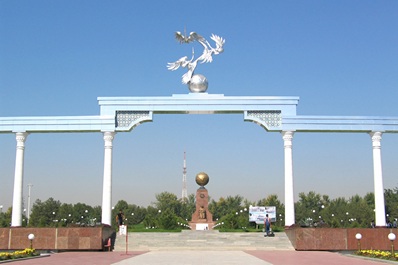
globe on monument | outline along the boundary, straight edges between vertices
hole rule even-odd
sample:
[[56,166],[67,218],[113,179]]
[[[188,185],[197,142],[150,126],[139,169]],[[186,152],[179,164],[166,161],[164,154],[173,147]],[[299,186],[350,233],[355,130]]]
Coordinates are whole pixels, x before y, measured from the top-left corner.
[[189,83],[189,90],[194,93],[202,93],[206,91],[208,87],[208,82],[205,76],[204,76],[200,74],[197,74],[193,75]]
[[195,179],[197,184],[203,187],[204,186],[207,184],[208,184],[209,180],[209,176],[205,173],[203,172],[201,172],[196,175],[196,179]]

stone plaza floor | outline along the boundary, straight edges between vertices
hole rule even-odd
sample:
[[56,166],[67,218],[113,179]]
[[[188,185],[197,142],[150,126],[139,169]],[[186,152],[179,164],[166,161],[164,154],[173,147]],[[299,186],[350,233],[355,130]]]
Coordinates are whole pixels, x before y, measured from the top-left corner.
[[366,259],[349,255],[345,255],[337,252],[317,251],[301,251],[287,250],[265,251],[261,250],[247,251],[211,251],[207,250],[203,251],[150,251],[146,252],[142,251],[138,252],[135,251],[127,252],[64,252],[51,254],[47,257],[37,258],[29,260],[17,261],[11,262],[16,265],[51,265],[55,264],[60,265],[72,265],[76,264],[83,265],[89,265],[93,264],[98,265],[130,265],[141,264],[145,265],[164,264],[176,265],[233,264],[268,265],[311,265],[315,264],[328,265],[369,265],[386,264],[386,261],[382,261]]
[[128,233],[128,237],[122,236],[117,236],[114,251],[108,252],[88,252],[90,251],[52,253],[46,257],[11,262],[15,265],[34,265],[51,265],[55,264],[60,265],[136,265],[214,265],[221,264],[244,265],[316,265],[368,265],[385,264],[385,261],[364,258],[350,255],[348,251],[344,253],[324,251],[295,251],[285,233],[275,233],[275,237],[265,238],[262,233],[220,233],[216,231],[189,231],[180,233]]

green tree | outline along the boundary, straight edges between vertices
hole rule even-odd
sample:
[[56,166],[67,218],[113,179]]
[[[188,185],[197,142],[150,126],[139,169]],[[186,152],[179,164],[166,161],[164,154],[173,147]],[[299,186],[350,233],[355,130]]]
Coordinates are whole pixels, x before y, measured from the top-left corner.
[[96,217],[93,217],[94,213],[92,206],[88,205],[84,203],[77,203],[73,205],[73,211],[72,218],[73,222],[75,225],[84,226],[91,226],[93,223],[93,219]]
[[385,204],[387,219],[389,219],[388,221],[392,222],[398,218],[398,189],[397,187],[393,189],[385,189],[384,193],[385,199]]
[[175,194],[168,192],[163,192],[155,195],[156,199],[156,201],[154,204],[157,209],[162,211],[163,212],[167,209],[172,210],[170,211],[176,215],[181,216],[181,213],[182,203],[177,197]]
[[192,214],[194,213],[196,209],[195,196],[194,194],[190,194],[186,200],[182,201],[181,202],[181,207],[180,216],[179,216],[184,222],[185,223],[192,218]]
[[91,215],[93,219],[93,222],[96,224],[94,225],[99,225],[101,224],[102,208],[101,206],[96,206],[92,208],[92,215]]
[[285,207],[283,203],[281,203],[277,195],[275,194],[274,194],[269,195],[269,196],[258,201],[256,205],[259,206],[275,206],[276,208],[276,218],[277,218],[276,222],[279,226],[283,226],[284,225],[283,221],[285,213]]
[[146,215],[146,209],[141,207],[134,204],[128,204],[127,209],[124,210],[125,220],[125,224],[127,224],[129,226],[141,223],[144,219]]
[[72,224],[73,218],[72,216],[74,211],[73,210],[73,205],[71,204],[62,203],[59,209],[58,216],[61,217],[59,225],[64,227],[68,226]]
[[348,210],[348,201],[343,197],[339,197],[331,201],[327,209],[327,214],[324,214],[326,222],[332,227],[342,227],[346,226],[347,223],[349,218],[347,214]]
[[232,212],[222,217],[218,222],[218,223],[222,223],[224,224],[218,227],[218,228],[225,229],[242,229],[246,230],[249,226],[248,213],[239,211],[234,213]]
[[143,221],[143,225],[144,224],[146,228],[154,228],[158,226],[158,224],[157,220],[159,216],[159,210],[151,206],[148,206],[146,210],[146,215]]
[[12,207],[9,207],[6,212],[3,212],[3,210],[0,214],[0,227],[9,227],[11,223],[12,209]]
[[160,213],[158,219],[158,227],[162,229],[166,229],[170,230],[175,229],[179,226],[177,225],[178,221],[178,218],[174,212],[170,209],[166,209],[165,211]]
[[29,226],[37,227],[58,226],[59,214],[59,209],[61,205],[60,201],[57,201],[52,198],[50,198],[44,202],[41,202],[39,199],[34,202],[36,203],[33,204],[29,222]]
[[375,208],[375,197],[373,192],[371,192],[367,193],[364,197],[365,202],[366,200],[367,205],[373,209]]
[[230,213],[225,215],[218,221],[224,224],[222,226],[221,228],[230,229],[238,229],[239,227],[239,222],[238,217],[237,215],[233,213]]
[[248,199],[244,198],[243,201],[243,206],[247,208],[248,210],[250,206],[256,206],[256,202],[254,201],[249,201]]
[[242,205],[243,197],[239,195],[237,195],[233,197],[229,195],[226,199],[222,197],[220,198],[218,202],[212,199],[209,205],[209,209],[212,214],[214,219],[220,219],[225,216],[229,214],[236,214],[236,212],[240,212],[241,208],[242,210]]
[[367,204],[366,200],[358,195],[354,195],[349,199],[348,208],[346,214],[347,216],[347,212],[349,213],[347,217],[348,217],[348,221],[346,224],[347,227],[362,227],[364,228],[369,227],[374,215],[373,208]]
[[327,210],[331,202],[330,201],[329,196],[320,194],[313,191],[310,191],[307,195],[303,192],[299,193],[299,201],[295,203],[295,219],[297,224],[304,225],[316,225],[326,223],[328,222],[324,220],[328,218]]

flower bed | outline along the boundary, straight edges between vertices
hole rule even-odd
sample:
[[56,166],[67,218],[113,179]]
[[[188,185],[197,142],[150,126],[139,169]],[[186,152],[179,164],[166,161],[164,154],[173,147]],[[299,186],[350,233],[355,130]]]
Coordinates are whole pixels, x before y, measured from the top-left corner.
[[0,252],[0,261],[8,260],[13,259],[17,259],[30,257],[37,256],[40,254],[36,252],[35,249],[27,248],[24,250],[20,250],[12,252]]
[[374,258],[384,259],[387,260],[398,261],[398,253],[394,253],[394,255],[393,257],[390,251],[372,250],[360,250],[355,253],[356,255]]

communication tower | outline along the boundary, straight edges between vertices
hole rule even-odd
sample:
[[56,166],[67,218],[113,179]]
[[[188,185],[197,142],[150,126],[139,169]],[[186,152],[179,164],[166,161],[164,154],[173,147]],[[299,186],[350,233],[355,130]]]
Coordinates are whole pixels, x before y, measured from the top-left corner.
[[186,181],[187,183],[186,176],[186,172],[187,174],[186,167],[186,153],[184,150],[184,154],[183,169],[183,178],[182,183],[183,181],[182,186],[182,197],[181,195],[182,201],[186,201],[188,200],[187,191],[187,186]]

